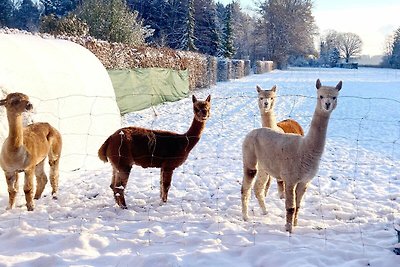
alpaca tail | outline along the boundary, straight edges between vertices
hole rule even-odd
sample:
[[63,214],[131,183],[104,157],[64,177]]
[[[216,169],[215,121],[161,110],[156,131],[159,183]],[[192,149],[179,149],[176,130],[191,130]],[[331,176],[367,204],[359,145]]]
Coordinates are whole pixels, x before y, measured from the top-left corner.
[[110,136],[102,145],[98,151],[98,157],[104,162],[108,162],[108,159],[106,154],[110,138]]

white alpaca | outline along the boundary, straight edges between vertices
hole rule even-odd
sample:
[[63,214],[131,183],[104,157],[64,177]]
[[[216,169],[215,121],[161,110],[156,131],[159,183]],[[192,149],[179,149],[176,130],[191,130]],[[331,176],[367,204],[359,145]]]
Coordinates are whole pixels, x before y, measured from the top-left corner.
[[[263,127],[267,127],[279,132],[284,133],[291,133],[298,134],[303,136],[304,132],[301,126],[295,120],[289,119],[284,120],[277,123],[274,111],[275,102],[277,89],[275,84],[270,90],[264,90],[257,84],[256,88],[258,95],[258,104],[260,112],[262,125]],[[277,183],[278,193],[281,199],[285,198],[284,197],[284,182],[278,177],[276,177]],[[268,179],[265,189],[265,196],[267,193],[271,183],[271,179]],[[258,173],[259,176],[262,173]]]
[[262,210],[265,215],[266,209],[264,199],[265,194],[264,191],[270,175],[274,177],[280,177],[285,183],[285,192],[286,198],[285,202],[286,212],[286,230],[291,233],[293,226],[297,226],[297,219],[301,201],[304,194],[309,183],[318,171],[319,163],[324,150],[327,128],[331,112],[336,108],[337,102],[337,97],[342,85],[341,80],[335,87],[327,86],[322,86],[319,78],[316,82],[317,94],[317,104],[308,133],[304,136],[293,134],[286,134],[277,132],[268,128],[263,128],[255,129],[248,133],[244,140],[242,148],[243,152],[243,171],[244,175],[241,192],[242,196],[242,213],[244,221],[248,221],[248,205],[252,184],[257,172],[264,172],[266,175],[258,175],[255,187],[255,193]]

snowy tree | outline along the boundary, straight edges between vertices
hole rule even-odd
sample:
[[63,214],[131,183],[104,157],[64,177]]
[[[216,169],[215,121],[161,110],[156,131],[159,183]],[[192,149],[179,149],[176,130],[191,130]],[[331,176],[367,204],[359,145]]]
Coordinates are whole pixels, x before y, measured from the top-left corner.
[[128,0],[128,3],[131,9],[137,11],[144,22],[144,23],[154,30],[154,34],[147,40],[150,44],[158,46],[166,46],[175,49],[198,51],[195,45],[194,26],[195,28],[194,7],[194,0],[151,0],[147,1],[139,0]]
[[320,44],[319,65],[320,64],[322,66],[327,66],[329,61],[329,53],[328,48],[325,42],[326,41],[321,41]]
[[388,62],[390,67],[400,69],[400,26],[395,32],[392,39],[391,40],[390,47],[387,56],[388,58]]
[[334,47],[329,52],[329,56],[328,61],[330,66],[333,67],[337,66],[338,62],[339,64],[340,56],[340,52],[338,48]]
[[329,30],[324,36],[322,39],[320,47],[320,56],[319,61],[321,65],[326,66],[334,67],[339,63],[340,57],[340,53],[339,49],[340,43],[339,33],[333,30]]
[[357,34],[353,33],[341,33],[338,38],[339,42],[338,49],[343,56],[347,64],[350,60],[350,58],[354,57],[359,56],[362,51],[362,44],[363,44],[361,39]]
[[70,12],[76,9],[76,8],[81,1],[82,0],[40,0],[40,1],[44,8],[42,16],[47,16],[51,14],[57,15],[55,16],[57,17],[63,17],[67,15]]
[[52,14],[42,17],[40,25],[40,32],[44,32],[49,33],[53,35],[80,36],[84,36],[88,35],[89,31],[89,27],[85,22],[80,20],[75,14],[71,13],[64,17],[59,18],[54,14]]
[[14,10],[14,6],[12,1],[10,0],[1,0],[0,3],[0,27],[3,26],[9,26],[11,25],[12,15]]
[[36,32],[38,30],[40,18],[40,12],[38,4],[33,2],[30,0],[23,0],[16,8],[13,13],[13,23],[10,25],[12,26],[19,29]]
[[176,49],[193,51],[197,51],[195,44],[194,27],[195,29],[194,6],[194,0],[169,0],[165,2],[167,6],[165,10],[164,19],[161,26],[164,33],[167,37],[167,41],[166,45],[172,48]]
[[253,38],[252,34],[254,30],[254,26],[256,22],[250,15],[245,12],[243,12],[241,7],[238,1],[233,1],[231,4],[232,15],[233,39],[234,43],[234,47],[236,52],[234,57],[240,59],[249,59],[250,57],[252,44],[253,42]]
[[227,58],[231,58],[234,56],[235,52],[234,41],[234,37],[232,25],[232,4],[231,4],[227,6],[227,7],[225,19],[224,35],[223,46],[223,56]]
[[188,13],[187,12],[188,15],[186,25],[187,32],[186,33],[186,37],[184,34],[184,38],[185,42],[183,43],[183,47],[190,51],[196,51],[198,50],[196,46],[195,45],[195,41],[194,30],[195,26],[194,11],[194,0],[189,0]]
[[195,44],[199,51],[199,52],[210,55],[217,56],[219,51],[220,43],[221,42],[218,29],[216,7],[214,0],[195,0],[194,3],[194,17],[196,21],[194,31],[195,40]]
[[152,31],[142,25],[142,23],[138,18],[138,12],[131,12],[128,8],[124,0],[86,0],[77,10],[77,16],[82,20],[86,22],[89,27],[89,35],[112,42],[121,42],[139,46],[144,44],[146,38],[152,34]]
[[260,10],[262,17],[262,24],[260,25],[265,31],[266,35],[265,46],[267,58],[272,60],[276,63],[278,68],[286,68],[290,56],[294,56],[305,55],[313,53],[313,37],[316,32],[316,28],[312,14],[312,0],[265,0],[260,6]]
[[[167,11],[167,4],[171,1],[157,0],[149,0],[145,1],[141,0],[128,0],[127,3],[132,12],[138,12],[139,18],[143,20],[144,25],[146,25],[154,31],[152,35],[147,40],[149,44],[153,45],[162,46],[167,45],[167,35],[172,33],[168,32],[169,24],[165,23],[167,18],[168,20],[169,14]],[[178,9],[171,8],[171,11],[175,12],[176,16],[180,16],[182,15]],[[179,7],[182,1],[178,1],[177,6]]]

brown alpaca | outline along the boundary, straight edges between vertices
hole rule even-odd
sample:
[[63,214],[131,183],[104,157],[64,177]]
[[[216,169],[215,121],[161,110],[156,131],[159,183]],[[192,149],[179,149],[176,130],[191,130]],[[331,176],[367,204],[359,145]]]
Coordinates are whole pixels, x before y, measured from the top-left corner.
[[[274,109],[277,89],[275,84],[270,90],[264,90],[257,84],[256,88],[258,95],[258,104],[260,112],[262,125],[264,127],[270,128],[276,131],[283,133],[291,133],[300,135],[304,137],[304,132],[301,126],[295,121],[291,119],[287,119],[280,122],[276,124],[276,118],[274,113]],[[283,181],[278,177],[276,176],[277,182],[278,193],[281,199],[283,199],[285,195],[285,186]],[[265,189],[265,195],[266,195],[270,186],[271,179],[269,179]]]
[[[61,136],[57,130],[47,123],[36,123],[23,127],[23,112],[30,111],[33,107],[29,100],[28,96],[21,93],[9,93],[6,98],[0,101],[0,105],[5,106],[9,125],[9,133],[3,144],[0,156],[0,165],[4,171],[8,187],[9,197],[9,204],[7,209],[12,209],[15,203],[16,195],[18,191],[18,172],[25,172],[25,177],[24,188],[27,210],[31,212],[34,208],[33,198],[38,199],[40,198],[48,179],[44,171],[44,162],[47,156],[49,157],[50,171],[50,180],[53,198],[56,198],[56,194],[58,190],[59,166],[59,162],[62,145],[62,141]],[[35,196],[33,197],[34,189],[33,178],[36,174],[37,184]]]
[[304,136],[304,131],[301,126],[298,122],[292,119],[286,119],[279,122],[278,122],[277,126],[281,128],[286,133],[292,133]]
[[192,98],[193,104],[194,118],[190,127],[186,133],[182,134],[167,131],[153,130],[135,127],[126,127],[118,130],[108,138],[100,148],[98,152],[99,158],[105,162],[109,161],[112,165],[113,169],[112,181],[110,186],[113,190],[116,203],[122,208],[127,208],[124,196],[124,191],[127,184],[132,165],[138,165],[144,168],[152,167],[161,168],[160,175],[160,197],[163,202],[166,202],[174,169],[183,164],[187,158],[190,152],[200,139],[203,130],[204,130],[206,122],[210,115],[210,103],[211,95],[204,101],[198,101],[194,95]]

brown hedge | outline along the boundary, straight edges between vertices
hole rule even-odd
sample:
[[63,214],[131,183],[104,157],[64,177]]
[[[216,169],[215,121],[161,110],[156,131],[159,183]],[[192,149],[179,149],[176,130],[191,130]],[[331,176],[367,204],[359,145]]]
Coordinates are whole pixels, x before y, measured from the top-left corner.
[[40,33],[32,33],[15,29],[2,28],[0,33],[13,34],[27,34],[39,36],[46,39],[55,39],[53,38],[68,40],[78,44],[90,50],[102,63],[106,69],[153,68],[166,68],[178,70],[182,70],[187,69],[189,73],[189,86],[191,90],[206,87],[211,84],[208,71],[208,61],[207,56],[197,53],[186,51],[182,51],[165,48],[143,47],[134,47],[120,43],[111,43],[93,38],[89,36],[82,37],[60,36],[56,36]]

